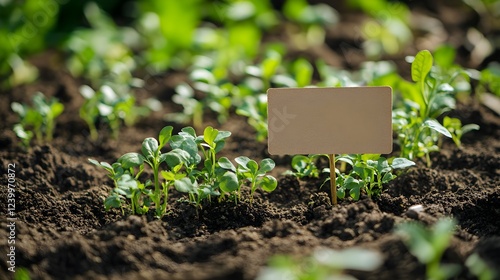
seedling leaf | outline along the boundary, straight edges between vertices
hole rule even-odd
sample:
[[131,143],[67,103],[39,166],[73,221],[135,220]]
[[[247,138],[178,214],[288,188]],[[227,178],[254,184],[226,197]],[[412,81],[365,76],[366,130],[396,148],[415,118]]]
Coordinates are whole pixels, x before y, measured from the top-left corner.
[[123,155],[117,160],[121,164],[124,169],[127,169],[141,165],[144,162],[145,158],[141,155],[137,153],[127,153]]
[[261,188],[265,191],[267,192],[271,192],[275,190],[277,186],[277,181],[273,176],[267,175],[263,177],[260,183]]
[[262,160],[261,165],[260,163],[261,166],[258,172],[260,174],[264,174],[274,169],[275,165],[275,162],[271,159],[267,158],[267,159]]
[[236,169],[232,162],[226,157],[220,157],[218,161],[220,167],[225,169],[230,170],[234,172],[236,172]]
[[414,61],[411,65],[411,73],[412,79],[415,83],[416,82],[424,81],[427,75],[430,71],[432,67],[433,63],[433,61],[432,54],[427,50],[423,50],[416,54]]
[[174,181],[174,185],[177,191],[183,192],[186,193],[192,193],[197,191],[198,185],[196,181],[192,182],[188,177],[186,177],[179,180]]
[[394,158],[392,162],[391,167],[394,169],[402,169],[410,167],[415,165],[415,162],[412,161],[405,158]]
[[142,144],[142,152],[145,157],[149,160],[150,160],[155,157],[155,155],[157,152],[159,147],[156,139],[151,137],[149,137],[145,139]]
[[168,141],[169,141],[172,135],[173,127],[171,126],[166,126],[160,131],[159,135],[158,140],[159,138],[159,147],[161,148],[165,146]]
[[424,122],[424,126],[426,126],[442,134],[447,137],[452,138],[452,136],[449,131],[436,120],[434,119],[429,119]]
[[221,177],[219,186],[222,191],[225,192],[229,193],[234,191],[238,189],[239,185],[237,177],[235,173],[228,171]]

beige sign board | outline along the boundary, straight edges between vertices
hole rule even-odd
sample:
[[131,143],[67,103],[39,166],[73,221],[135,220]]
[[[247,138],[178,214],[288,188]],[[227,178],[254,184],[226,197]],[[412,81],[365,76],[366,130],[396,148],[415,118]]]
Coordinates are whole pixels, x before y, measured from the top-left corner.
[[269,153],[274,155],[285,154],[351,154],[375,153],[386,154],[392,152],[392,89],[388,87],[345,87],[343,88],[272,88],[268,90],[268,147]]

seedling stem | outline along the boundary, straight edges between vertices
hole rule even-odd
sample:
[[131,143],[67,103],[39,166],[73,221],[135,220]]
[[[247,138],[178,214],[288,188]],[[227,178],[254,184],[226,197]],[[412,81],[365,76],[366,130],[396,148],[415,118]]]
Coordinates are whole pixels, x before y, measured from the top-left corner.
[[337,205],[337,201],[336,182],[335,163],[335,154],[331,154],[329,155],[330,175],[330,179],[331,195],[332,205]]

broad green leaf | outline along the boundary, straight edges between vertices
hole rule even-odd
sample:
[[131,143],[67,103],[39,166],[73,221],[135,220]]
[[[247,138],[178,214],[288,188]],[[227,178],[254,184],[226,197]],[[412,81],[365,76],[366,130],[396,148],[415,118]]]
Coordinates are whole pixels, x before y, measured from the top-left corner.
[[432,119],[429,119],[425,121],[423,125],[442,134],[447,137],[452,138],[452,136],[449,131],[436,120]]
[[423,51],[418,52],[411,66],[411,73],[412,79],[415,83],[416,82],[424,81],[427,75],[430,71],[432,67],[433,63],[433,58],[431,53],[427,50],[421,50]]
[[235,173],[228,171],[221,177],[219,186],[222,191],[228,193],[232,192],[238,189],[239,185],[237,177]]
[[220,159],[219,157],[218,163],[220,167],[225,169],[230,170],[234,172],[236,172],[236,169],[232,162],[226,157],[221,157]]
[[388,163],[387,159],[386,159],[383,157],[382,157],[377,160],[377,168],[376,166],[379,175],[380,175],[386,172],[390,172],[391,170],[391,168]]
[[108,170],[113,170],[113,168],[109,163],[105,162],[100,162],[100,165],[104,168]]
[[343,199],[345,196],[345,189],[343,188],[338,188],[337,191],[337,197],[341,199]]
[[196,130],[195,132],[194,128],[190,127],[185,127],[180,130],[187,135],[192,136],[190,137],[196,138]]
[[187,175],[184,173],[175,173],[171,171],[166,171],[162,170],[161,173],[162,177],[166,180],[169,181],[173,181],[181,179],[185,177]]
[[104,204],[106,212],[107,210],[108,212],[110,208],[120,208],[121,206],[121,200],[119,195],[115,193],[113,193],[104,200]]
[[267,175],[263,177],[262,178],[260,182],[260,186],[263,190],[267,192],[271,192],[275,190],[277,186],[277,181],[273,176]]
[[394,158],[392,162],[391,167],[394,169],[402,169],[407,168],[413,166],[415,166],[415,162],[405,158]]
[[143,156],[137,153],[127,153],[123,155],[117,160],[121,164],[124,169],[127,169],[141,165],[142,165],[145,159]]
[[276,165],[274,161],[271,159],[267,158],[263,160],[262,160],[260,164],[259,174],[264,174],[274,169],[275,165]]
[[247,164],[247,168],[249,169],[251,173],[255,175],[256,174],[257,174],[259,167],[257,162],[253,160],[250,160]]
[[387,183],[396,178],[397,177],[390,172],[386,172],[388,173],[385,173],[381,181],[382,181],[382,185],[383,184]]
[[307,162],[309,159],[305,156],[301,155],[297,155],[292,158],[291,166],[295,169],[299,171],[300,170],[304,170],[302,169],[306,168]]
[[142,154],[149,160],[153,159],[159,149],[158,143],[156,139],[151,137],[149,137],[145,139],[142,144]]
[[166,145],[166,144],[170,139],[172,135],[173,127],[171,126],[166,126],[160,131],[159,135],[158,140],[159,138],[159,145],[160,149]]
[[182,164],[189,164],[189,161],[190,157],[189,153],[181,149],[175,149],[166,153],[162,154],[162,158],[167,164],[170,168],[174,168],[179,165]]
[[235,157],[235,162],[239,164],[241,166],[247,169],[248,169],[247,164],[248,166],[248,163],[251,159],[245,156],[240,156],[236,158]]
[[231,137],[231,132],[229,131],[216,131],[218,132],[216,138],[215,136],[214,142],[218,142],[229,137],[230,135]]
[[360,194],[360,187],[358,186],[359,187],[355,187],[351,189],[350,189],[349,193],[351,197],[352,198],[356,201],[359,200]]
[[463,126],[462,125],[461,131],[462,129],[462,134],[464,134],[474,130],[479,130],[480,128],[480,126],[476,124],[468,124]]
[[190,178],[186,177],[179,180],[174,181],[174,185],[177,191],[187,193],[193,193],[197,192],[198,185],[196,181],[192,182]]
[[210,147],[215,148],[215,144],[214,141],[218,134],[218,130],[210,126],[209,126],[205,128],[203,138],[204,140]]
[[369,160],[375,160],[375,161],[379,159],[380,158],[380,154],[362,154],[361,156],[361,160],[367,162]]

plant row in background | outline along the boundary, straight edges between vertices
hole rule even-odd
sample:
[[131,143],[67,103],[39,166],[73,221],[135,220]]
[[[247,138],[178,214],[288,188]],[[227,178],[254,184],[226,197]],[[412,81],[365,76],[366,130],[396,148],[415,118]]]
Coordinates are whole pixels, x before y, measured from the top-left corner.
[[[218,153],[223,149],[226,139],[232,134],[227,131],[220,131],[209,126],[204,131],[203,135],[197,136],[195,130],[190,127],[183,128],[177,135],[172,135],[173,127],[167,126],[162,129],[157,139],[150,137],[145,139],[142,144],[141,153],[127,153],[122,156],[113,164],[89,159],[90,162],[105,169],[115,186],[110,195],[104,202],[106,209],[115,208],[122,208],[128,202],[132,214],[145,214],[154,205],[156,217],[162,217],[168,209],[168,200],[169,192],[172,187],[180,192],[188,194],[188,201],[201,208],[206,201],[211,202],[214,198],[220,201],[229,200],[238,203],[242,198],[242,187],[248,184],[250,188],[250,204],[257,187],[271,193],[276,187],[278,181],[272,176],[267,174],[276,166],[272,159],[264,159],[259,163],[247,157],[242,156],[235,158],[236,166],[227,157],[218,157]],[[142,173],[147,165],[152,170],[153,178],[149,178]],[[168,144],[171,150],[166,153],[161,150]]]

